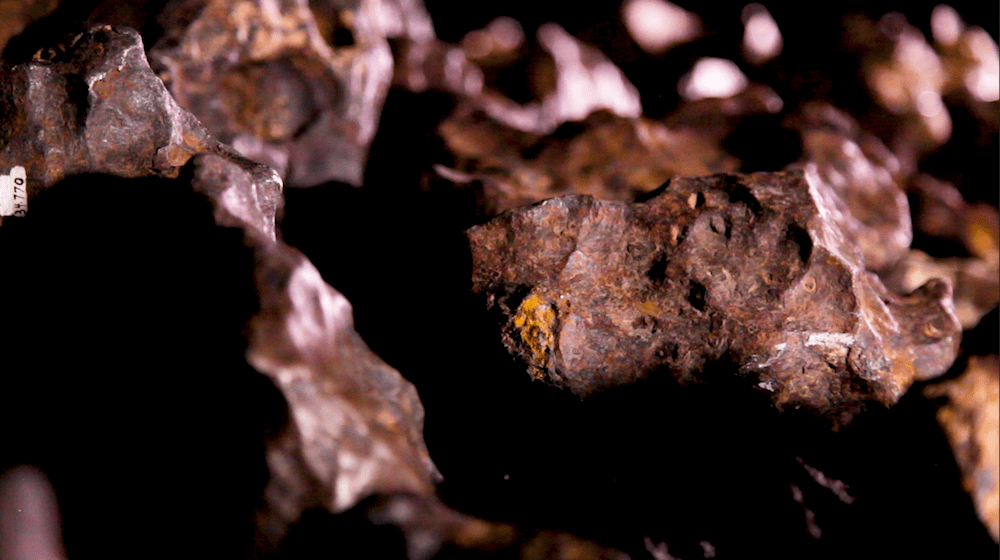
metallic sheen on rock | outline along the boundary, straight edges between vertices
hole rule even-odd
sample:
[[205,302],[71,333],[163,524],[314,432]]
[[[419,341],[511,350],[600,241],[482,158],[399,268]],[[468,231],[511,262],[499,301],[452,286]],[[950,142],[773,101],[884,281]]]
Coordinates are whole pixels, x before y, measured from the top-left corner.
[[281,183],[270,169],[244,159],[211,137],[197,119],[177,105],[160,80],[150,70],[139,34],[132,29],[95,26],[33,61],[0,69],[0,113],[7,116],[0,121],[0,174],[8,174],[16,165],[26,168],[28,205],[37,194],[68,176],[84,173],[105,173],[128,178],[150,176],[178,177],[182,167],[192,160],[199,169],[240,176],[243,184],[239,195],[227,184],[213,198],[220,211],[237,216],[270,238],[275,236],[274,215],[280,201]]
[[467,231],[473,257],[473,291],[485,297],[488,309],[500,312],[503,342],[527,366],[532,376],[584,396],[653,375],[671,374],[683,382],[708,381],[709,371],[730,369],[738,383],[772,393],[772,402],[780,408],[802,407],[846,424],[866,401],[894,404],[913,381],[943,374],[956,357],[961,329],[953,311],[949,284],[933,280],[906,297],[890,294],[875,275],[866,271],[858,249],[841,233],[820,191],[800,171],[673,179],[647,200],[635,204],[595,200],[588,196],[565,196],[512,211]]
[[257,258],[256,282],[260,298],[260,310],[249,325],[248,363],[274,381],[289,404],[289,422],[282,434],[267,448],[267,460],[272,476],[265,491],[265,506],[258,518],[258,528],[273,545],[280,541],[287,525],[295,522],[308,507],[323,507],[334,513],[345,511],[362,499],[374,493],[403,492],[431,495],[441,477],[429,456],[423,440],[423,408],[414,386],[374,354],[354,329],[351,303],[323,281],[315,267],[294,248],[258,239],[253,245]]
[[322,507],[338,513],[374,493],[403,492],[431,495],[440,476],[423,443],[423,409],[414,387],[370,350],[353,327],[352,307],[345,297],[324,282],[316,268],[298,251],[275,240],[275,214],[280,203],[281,181],[272,168],[251,162],[211,137],[191,114],[180,108],[148,67],[138,33],[99,25],[78,36],[51,59],[4,69],[0,110],[11,118],[0,120],[0,174],[17,165],[26,168],[29,199],[69,175],[99,172],[129,178],[157,175],[175,177],[191,171],[191,188],[209,198],[218,226],[241,228],[254,257],[259,310],[247,327],[246,362],[277,385],[287,403],[289,421],[269,443],[266,453],[270,477],[257,518],[260,546],[269,550],[279,544],[286,530],[309,507]]

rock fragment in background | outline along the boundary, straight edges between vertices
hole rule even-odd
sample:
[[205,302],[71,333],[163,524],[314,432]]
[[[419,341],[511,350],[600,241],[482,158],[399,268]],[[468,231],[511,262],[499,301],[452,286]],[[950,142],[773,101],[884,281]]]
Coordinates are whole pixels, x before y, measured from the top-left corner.
[[417,93],[432,90],[449,92],[461,97],[475,96],[481,93],[483,85],[483,74],[479,67],[470,61],[466,50],[459,46],[447,43],[437,38],[429,15],[420,0],[400,0],[396,2],[382,2],[381,7],[383,27],[392,47],[395,66],[392,85]]
[[629,557],[622,552],[600,546],[593,542],[565,533],[545,530],[531,531],[521,530],[512,525],[480,519],[454,511],[436,499],[406,494],[379,495],[364,502],[357,508],[367,521],[377,526],[394,526],[403,533],[407,560],[418,560],[436,557],[456,557],[475,556],[486,553],[520,558],[524,560],[547,560],[551,558],[571,558],[581,560],[625,560]]
[[632,38],[646,53],[659,55],[678,45],[691,41],[700,35],[702,31],[701,19],[695,14],[664,0],[628,0],[622,4],[622,20]]
[[958,95],[982,118],[996,119],[996,104],[989,108],[989,104],[995,104],[1000,98],[1000,48],[987,31],[977,26],[967,26],[955,9],[943,4],[934,7],[931,13],[931,30],[935,49],[941,55],[946,77],[945,90],[947,94]]
[[886,285],[895,291],[906,293],[934,278],[946,279],[955,287],[953,296],[956,316],[965,331],[974,328],[987,313],[996,307],[1000,299],[1000,271],[995,260],[991,262],[983,259],[954,257],[950,258],[935,258],[919,250],[911,250],[897,264],[891,273],[882,277]]
[[19,34],[30,24],[55,10],[58,4],[58,0],[0,0],[0,21],[5,22],[0,31],[0,53],[4,49],[8,42]]
[[[494,120],[514,130],[540,135],[550,134],[563,123],[582,120],[594,112],[606,110],[624,118],[635,118],[641,115],[642,109],[638,91],[629,81],[620,69],[598,50],[578,40],[556,23],[541,25],[537,32],[537,61],[532,62],[530,90],[534,98],[522,104],[490,87],[488,81],[481,95],[467,99],[467,106],[457,108],[460,114],[481,110]],[[514,64],[504,53],[531,54],[533,49],[520,49],[516,31],[508,22],[487,32],[490,42],[496,34],[504,36],[497,43],[513,43],[509,46],[497,45],[497,55],[503,64]],[[472,49],[466,56],[471,59],[476,58],[475,41],[469,40],[466,47]],[[478,57],[488,62],[490,54]]]
[[[742,120],[752,117],[779,114],[784,107],[784,102],[773,89],[760,83],[752,82],[733,95],[725,98],[707,97],[692,101],[684,101],[673,111],[664,118],[663,122],[671,129],[681,129],[698,134],[721,146],[731,135]],[[773,135],[773,131],[767,131]]]
[[584,396],[664,372],[684,382],[707,381],[712,371],[732,369],[734,383],[767,391],[778,408],[802,407],[844,424],[869,400],[888,406],[896,402],[913,381],[932,378],[946,371],[956,357],[961,329],[953,310],[950,285],[932,280],[908,296],[894,297],[863,265],[858,249],[843,235],[822,197],[800,172],[675,178],[647,201],[634,204],[599,201],[587,196],[565,196],[509,212],[467,231],[473,257],[473,291],[485,297],[487,308],[499,314],[501,337],[510,352],[526,364],[532,377]]
[[920,174],[911,181],[909,188],[915,194],[914,225],[916,230],[930,237],[961,243],[969,254],[987,261],[1000,261],[1000,214],[995,206],[983,203],[968,203],[954,185],[926,174]]
[[[519,23],[504,16],[462,38],[463,57],[454,54],[453,77],[470,76],[463,68],[468,59],[480,64],[484,70],[472,81],[483,87],[481,95],[465,95],[454,112],[439,125],[438,132],[455,161],[435,166],[424,182],[456,186],[475,184],[480,188],[483,210],[490,215],[512,207],[567,193],[589,194],[608,199],[628,200],[656,188],[671,176],[734,170],[738,163],[696,131],[677,132],[642,116],[638,91],[603,53],[581,42],[554,23],[539,27],[535,43],[527,44]],[[531,77],[527,89],[533,99],[520,103],[498,88],[510,82],[500,78],[522,65]],[[417,83],[438,83],[433,72],[419,73]],[[453,92],[454,87],[437,87]]]
[[398,49],[394,77],[394,85],[419,93],[428,90],[444,91],[461,96],[477,96],[483,91],[483,73],[476,65],[469,61],[463,49],[457,46],[434,39],[428,41],[403,43]]
[[326,4],[315,14],[305,0],[275,3],[252,0],[188,0],[168,4],[160,19],[165,35],[150,51],[150,59],[179,104],[194,114],[217,139],[228,144],[248,158],[274,167],[291,187],[309,187],[331,181],[360,185],[369,147],[378,126],[380,112],[392,78],[392,55],[381,27],[378,2],[365,0],[348,9]]
[[889,145],[909,173],[920,157],[940,147],[950,139],[953,129],[951,116],[942,99],[947,78],[941,58],[919,30],[910,24],[904,15],[891,11],[876,22],[863,15],[855,15],[845,19],[845,43],[848,50],[858,52],[862,75],[874,101],[888,113],[883,121],[891,124]]
[[760,66],[779,55],[784,47],[783,38],[777,23],[766,7],[758,3],[751,3],[744,7],[741,13],[741,20],[744,26],[744,32],[742,44],[742,52],[745,59],[756,66]]
[[792,166],[804,170],[809,180],[815,184],[841,231],[860,248],[867,268],[877,272],[887,271],[908,251],[913,237],[909,205],[906,195],[897,183],[895,177],[901,170],[898,160],[879,139],[860,130],[857,124],[849,115],[825,103],[815,102],[806,105],[786,123],[800,134],[803,152],[801,161]]
[[603,111],[590,116],[580,123],[567,124],[553,135],[540,137],[510,129],[478,113],[452,115],[439,126],[439,133],[456,160],[455,169],[435,166],[436,177],[429,180],[463,184],[476,183],[482,190],[482,203],[485,213],[492,215],[508,209],[565,194],[588,194],[602,199],[631,201],[637,196],[654,190],[671,177],[681,175],[701,175],[734,170],[739,164],[719,147],[694,131],[671,129],[656,121],[643,118],[626,119]]
[[[923,237],[920,243],[929,251],[911,250],[884,279],[887,285],[896,291],[907,291],[933,277],[948,278],[953,284],[956,313],[965,330],[976,327],[982,317],[1000,303],[1000,214],[995,207],[981,202],[968,204],[954,185],[922,173],[910,181],[909,187],[914,196],[914,230]],[[927,252],[940,255],[949,253],[968,256],[936,257]]]
[[964,488],[973,499],[979,518],[987,528],[994,541],[1000,542],[1000,359],[995,355],[983,357],[977,356],[970,357],[966,371],[958,378],[929,386],[925,390],[925,395],[932,398],[947,396],[947,402],[938,410],[937,419],[947,436],[962,474]]
[[[245,160],[211,137],[191,114],[180,108],[150,69],[137,31],[96,25],[63,45],[41,52],[35,61],[0,69],[0,113],[8,115],[0,130],[0,174],[10,176],[16,167],[24,168],[27,209],[36,195],[66,177],[81,173],[104,173],[125,177],[162,176],[175,178],[194,157],[201,155],[245,177],[242,187],[224,186],[215,200],[222,211],[238,216],[269,237],[275,236],[274,214],[280,202],[281,182],[270,169]],[[0,208],[13,207],[13,193],[0,189]]]

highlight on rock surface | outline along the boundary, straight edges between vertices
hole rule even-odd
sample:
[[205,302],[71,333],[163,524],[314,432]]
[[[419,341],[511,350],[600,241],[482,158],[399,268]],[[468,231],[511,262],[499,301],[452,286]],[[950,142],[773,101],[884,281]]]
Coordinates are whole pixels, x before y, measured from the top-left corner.
[[561,197],[506,213],[467,232],[473,254],[473,290],[484,297],[488,308],[499,310],[504,345],[527,365],[532,376],[585,396],[654,375],[673,375],[685,382],[697,382],[707,369],[729,366],[742,385],[768,391],[778,408],[803,407],[846,423],[865,401],[894,404],[913,381],[930,379],[948,370],[957,352],[961,333],[947,282],[931,281],[906,297],[891,295],[876,276],[868,272],[857,247],[841,232],[819,188],[798,172],[673,179],[642,203],[604,202],[584,196]]

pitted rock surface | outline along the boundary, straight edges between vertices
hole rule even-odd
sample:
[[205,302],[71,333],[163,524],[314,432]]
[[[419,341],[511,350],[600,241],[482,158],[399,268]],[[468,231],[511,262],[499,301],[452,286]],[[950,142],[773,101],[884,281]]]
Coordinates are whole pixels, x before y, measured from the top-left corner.
[[166,34],[152,49],[149,57],[180,105],[191,111],[216,138],[231,145],[248,158],[274,167],[290,186],[309,187],[335,180],[360,186],[369,146],[377,129],[380,112],[392,78],[393,58],[381,25],[380,4],[365,0],[348,7],[318,2],[316,12],[306,0],[277,3],[248,0],[191,0],[169,4],[160,16]]
[[845,423],[864,401],[893,404],[914,380],[931,378],[944,372],[955,358],[961,329],[953,313],[950,285],[934,280],[904,298],[890,294],[873,274],[867,272],[858,251],[839,230],[821,196],[799,171],[673,179],[646,201],[633,204],[601,201],[585,196],[566,196],[509,212],[467,231],[473,256],[473,290],[485,297],[488,308],[499,312],[503,342],[527,365],[532,376],[584,396],[666,371],[685,382],[707,381],[708,372],[728,366],[741,382],[769,392],[778,408],[803,407]]
[[228,213],[273,239],[275,234],[274,215],[280,203],[281,181],[270,168],[246,160],[210,136],[196,118],[178,106],[147,63],[140,34],[131,29],[96,25],[61,46],[40,52],[35,61],[0,69],[0,113],[8,116],[0,122],[0,174],[9,175],[15,167],[24,167],[27,208],[36,195],[68,176],[84,173],[105,173],[122,177],[177,177],[190,161],[200,170],[195,174],[239,178],[231,183],[195,181],[200,191],[214,199],[219,217]]

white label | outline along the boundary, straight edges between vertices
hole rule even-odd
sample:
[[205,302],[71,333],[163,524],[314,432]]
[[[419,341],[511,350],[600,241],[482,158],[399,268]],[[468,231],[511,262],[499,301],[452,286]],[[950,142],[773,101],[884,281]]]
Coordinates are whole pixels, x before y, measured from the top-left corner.
[[15,166],[11,170],[9,175],[0,175],[0,216],[14,216],[21,217],[25,216],[27,209],[26,176],[25,168],[21,166]]

